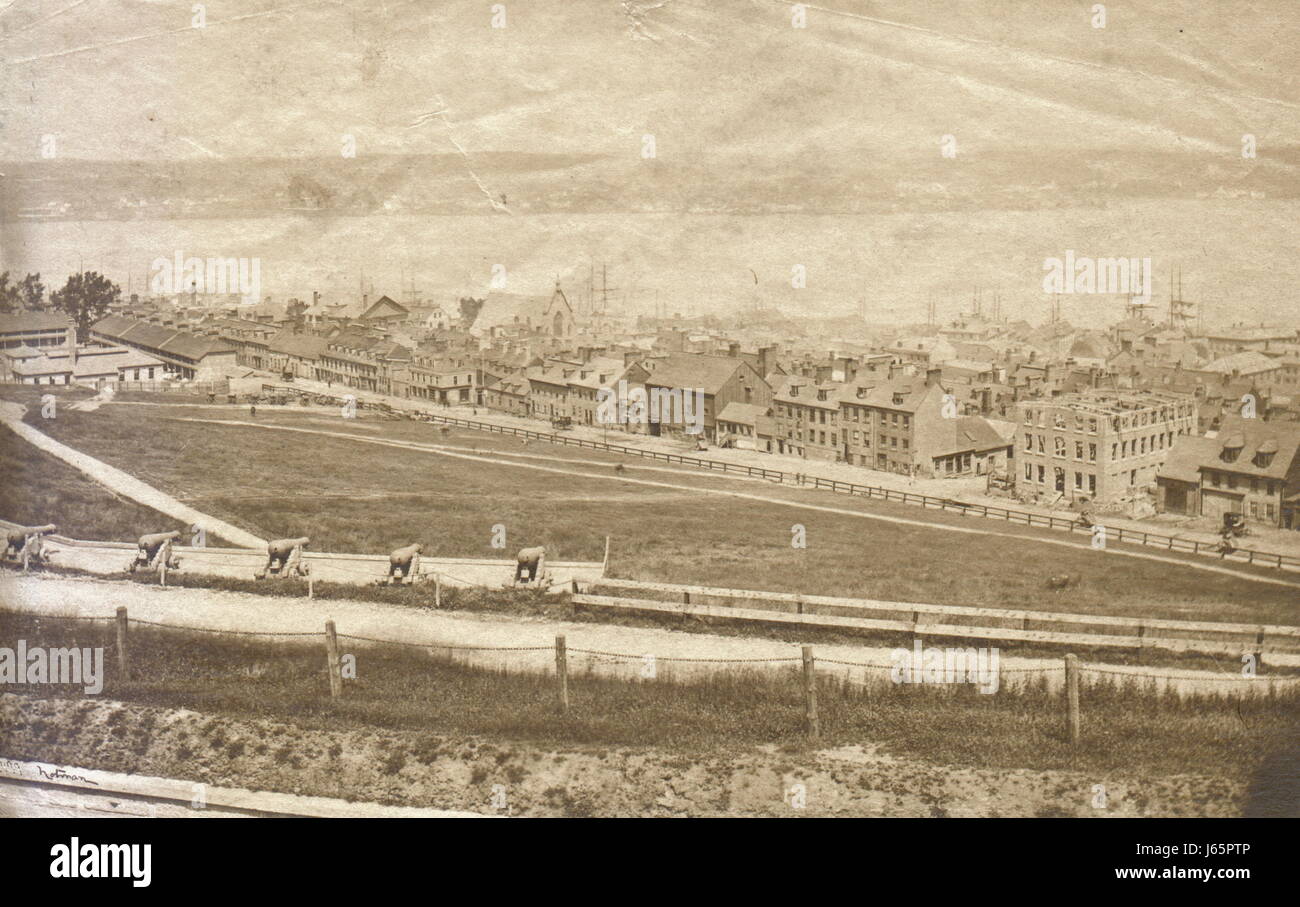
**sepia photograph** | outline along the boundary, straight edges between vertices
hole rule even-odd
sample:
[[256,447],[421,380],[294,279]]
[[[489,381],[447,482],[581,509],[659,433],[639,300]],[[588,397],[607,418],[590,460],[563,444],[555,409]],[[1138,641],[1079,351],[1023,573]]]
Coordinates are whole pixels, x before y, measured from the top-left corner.
[[[996,828],[1029,849],[1066,834],[1079,872],[1100,880],[1174,879],[1230,891],[1283,836],[1252,820],[1300,817],[1300,12],[1295,0],[503,0],[0,0],[0,812],[34,848],[31,875],[148,889],[173,834],[240,851],[362,827],[379,840],[411,834],[397,819],[868,819],[828,830],[860,840],[899,838],[897,821],[964,817],[984,825],[926,824],[946,849]],[[126,818],[348,819],[280,827],[90,822]],[[1180,820],[1104,826],[1093,818]]]

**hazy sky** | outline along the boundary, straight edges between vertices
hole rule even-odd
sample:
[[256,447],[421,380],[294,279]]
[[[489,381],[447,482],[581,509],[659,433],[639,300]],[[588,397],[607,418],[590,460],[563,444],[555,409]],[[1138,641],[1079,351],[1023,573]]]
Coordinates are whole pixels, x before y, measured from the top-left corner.
[[[1105,28],[1096,28],[1090,2],[907,0],[809,5],[800,29],[795,4],[766,0],[590,0],[451,2],[225,0],[204,4],[199,29],[193,3],[140,0],[0,1],[0,153],[5,161],[40,161],[52,138],[56,161],[138,161],[141,186],[157,161],[340,157],[346,135],[366,155],[455,153],[482,194],[482,209],[463,223],[390,221],[384,215],[308,227],[289,214],[271,224],[146,222],[33,223],[6,211],[4,266],[60,269],[102,259],[115,277],[177,247],[199,255],[258,254],[271,292],[299,292],[305,283],[342,294],[355,285],[361,266],[389,292],[405,271],[430,292],[476,292],[493,263],[506,261],[520,291],[542,291],[558,274],[576,281],[590,261],[608,261],[649,300],[655,290],[708,308],[757,291],[776,304],[854,311],[858,299],[923,315],[925,299],[968,297],[971,285],[999,290],[1020,315],[1041,310],[1041,259],[1074,248],[1081,254],[1153,256],[1158,280],[1180,263],[1195,294],[1242,318],[1298,318],[1294,240],[1300,167],[1300,5],[1291,0],[1213,4],[1200,1],[1107,3]],[[498,209],[502,177],[474,157],[492,151],[607,154],[615,177],[646,201],[693,196],[696,187],[733,185],[752,166],[764,181],[743,191],[759,208],[779,184],[809,179],[809,196],[747,212],[687,212],[675,222],[586,210],[580,196],[565,218],[543,220]],[[897,201],[867,217],[827,211],[827,191],[854,195],[856,169],[866,181],[894,186]],[[788,276],[794,263],[807,264],[813,299],[792,294]],[[956,143],[951,175],[940,169],[944,135]],[[641,166],[648,134],[663,172]],[[1256,137],[1257,158],[1241,157],[1245,134]],[[950,195],[987,203],[944,206]]]

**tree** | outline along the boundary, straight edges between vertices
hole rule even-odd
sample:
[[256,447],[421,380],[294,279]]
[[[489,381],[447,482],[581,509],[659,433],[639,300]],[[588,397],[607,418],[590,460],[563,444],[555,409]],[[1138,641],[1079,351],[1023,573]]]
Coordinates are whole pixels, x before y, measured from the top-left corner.
[[106,316],[111,306],[120,301],[120,287],[96,272],[85,272],[71,275],[63,288],[51,294],[50,301],[52,307],[67,314],[76,324],[78,342],[85,342],[88,338],[91,325]]
[[467,329],[472,326],[486,300],[470,297],[461,297],[459,300],[461,323],[463,327]]
[[0,273],[0,313],[9,314],[21,311],[40,311],[44,306],[45,285],[41,283],[39,274],[27,274],[19,283],[10,283],[9,272]]

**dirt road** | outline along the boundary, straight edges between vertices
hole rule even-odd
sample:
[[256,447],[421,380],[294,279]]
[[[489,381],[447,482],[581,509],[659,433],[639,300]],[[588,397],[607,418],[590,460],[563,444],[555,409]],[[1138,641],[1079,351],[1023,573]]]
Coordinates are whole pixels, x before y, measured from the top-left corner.
[[[450,647],[470,647],[455,654],[458,660],[475,665],[525,671],[551,671],[556,635],[566,636],[571,671],[637,678],[652,655],[659,675],[682,677],[743,667],[773,669],[791,667],[800,661],[800,644],[753,637],[724,636],[666,629],[617,626],[510,615],[422,610],[364,601],[288,599],[210,590],[147,587],[97,580],[6,574],[0,577],[0,603],[7,609],[40,614],[111,617],[118,606],[126,606],[131,618],[199,628],[268,633],[323,633],[325,620],[334,619],[340,636],[399,641],[442,654]],[[1182,669],[1089,665],[1120,676],[1153,677],[1157,689],[1254,694],[1298,682],[1289,678],[1242,679],[1235,664],[1225,663],[1222,673]],[[880,645],[816,645],[818,668],[856,683],[888,675],[894,648]],[[1059,687],[1064,675],[1061,658],[1017,657],[1012,647],[1000,646],[1003,688],[1045,677],[1050,686]],[[346,644],[364,652],[365,642],[348,640]],[[492,651],[499,648],[527,649],[523,651]]]

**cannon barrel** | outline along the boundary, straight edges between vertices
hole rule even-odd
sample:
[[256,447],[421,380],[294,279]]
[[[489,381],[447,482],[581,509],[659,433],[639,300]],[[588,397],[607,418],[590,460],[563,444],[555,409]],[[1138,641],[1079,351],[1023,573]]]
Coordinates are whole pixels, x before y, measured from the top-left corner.
[[138,547],[149,549],[168,541],[177,539],[182,534],[177,530],[167,532],[155,533],[143,535],[138,539]]
[[268,553],[275,555],[285,555],[293,551],[293,549],[306,545],[309,541],[309,537],[302,537],[300,538],[275,540],[268,542]]
[[415,556],[422,553],[422,544],[413,544],[394,550],[390,555],[390,563],[400,565],[405,565],[410,563]]
[[541,546],[536,547],[522,549],[518,552],[517,559],[518,563],[534,563],[544,556],[545,552],[545,548]]

